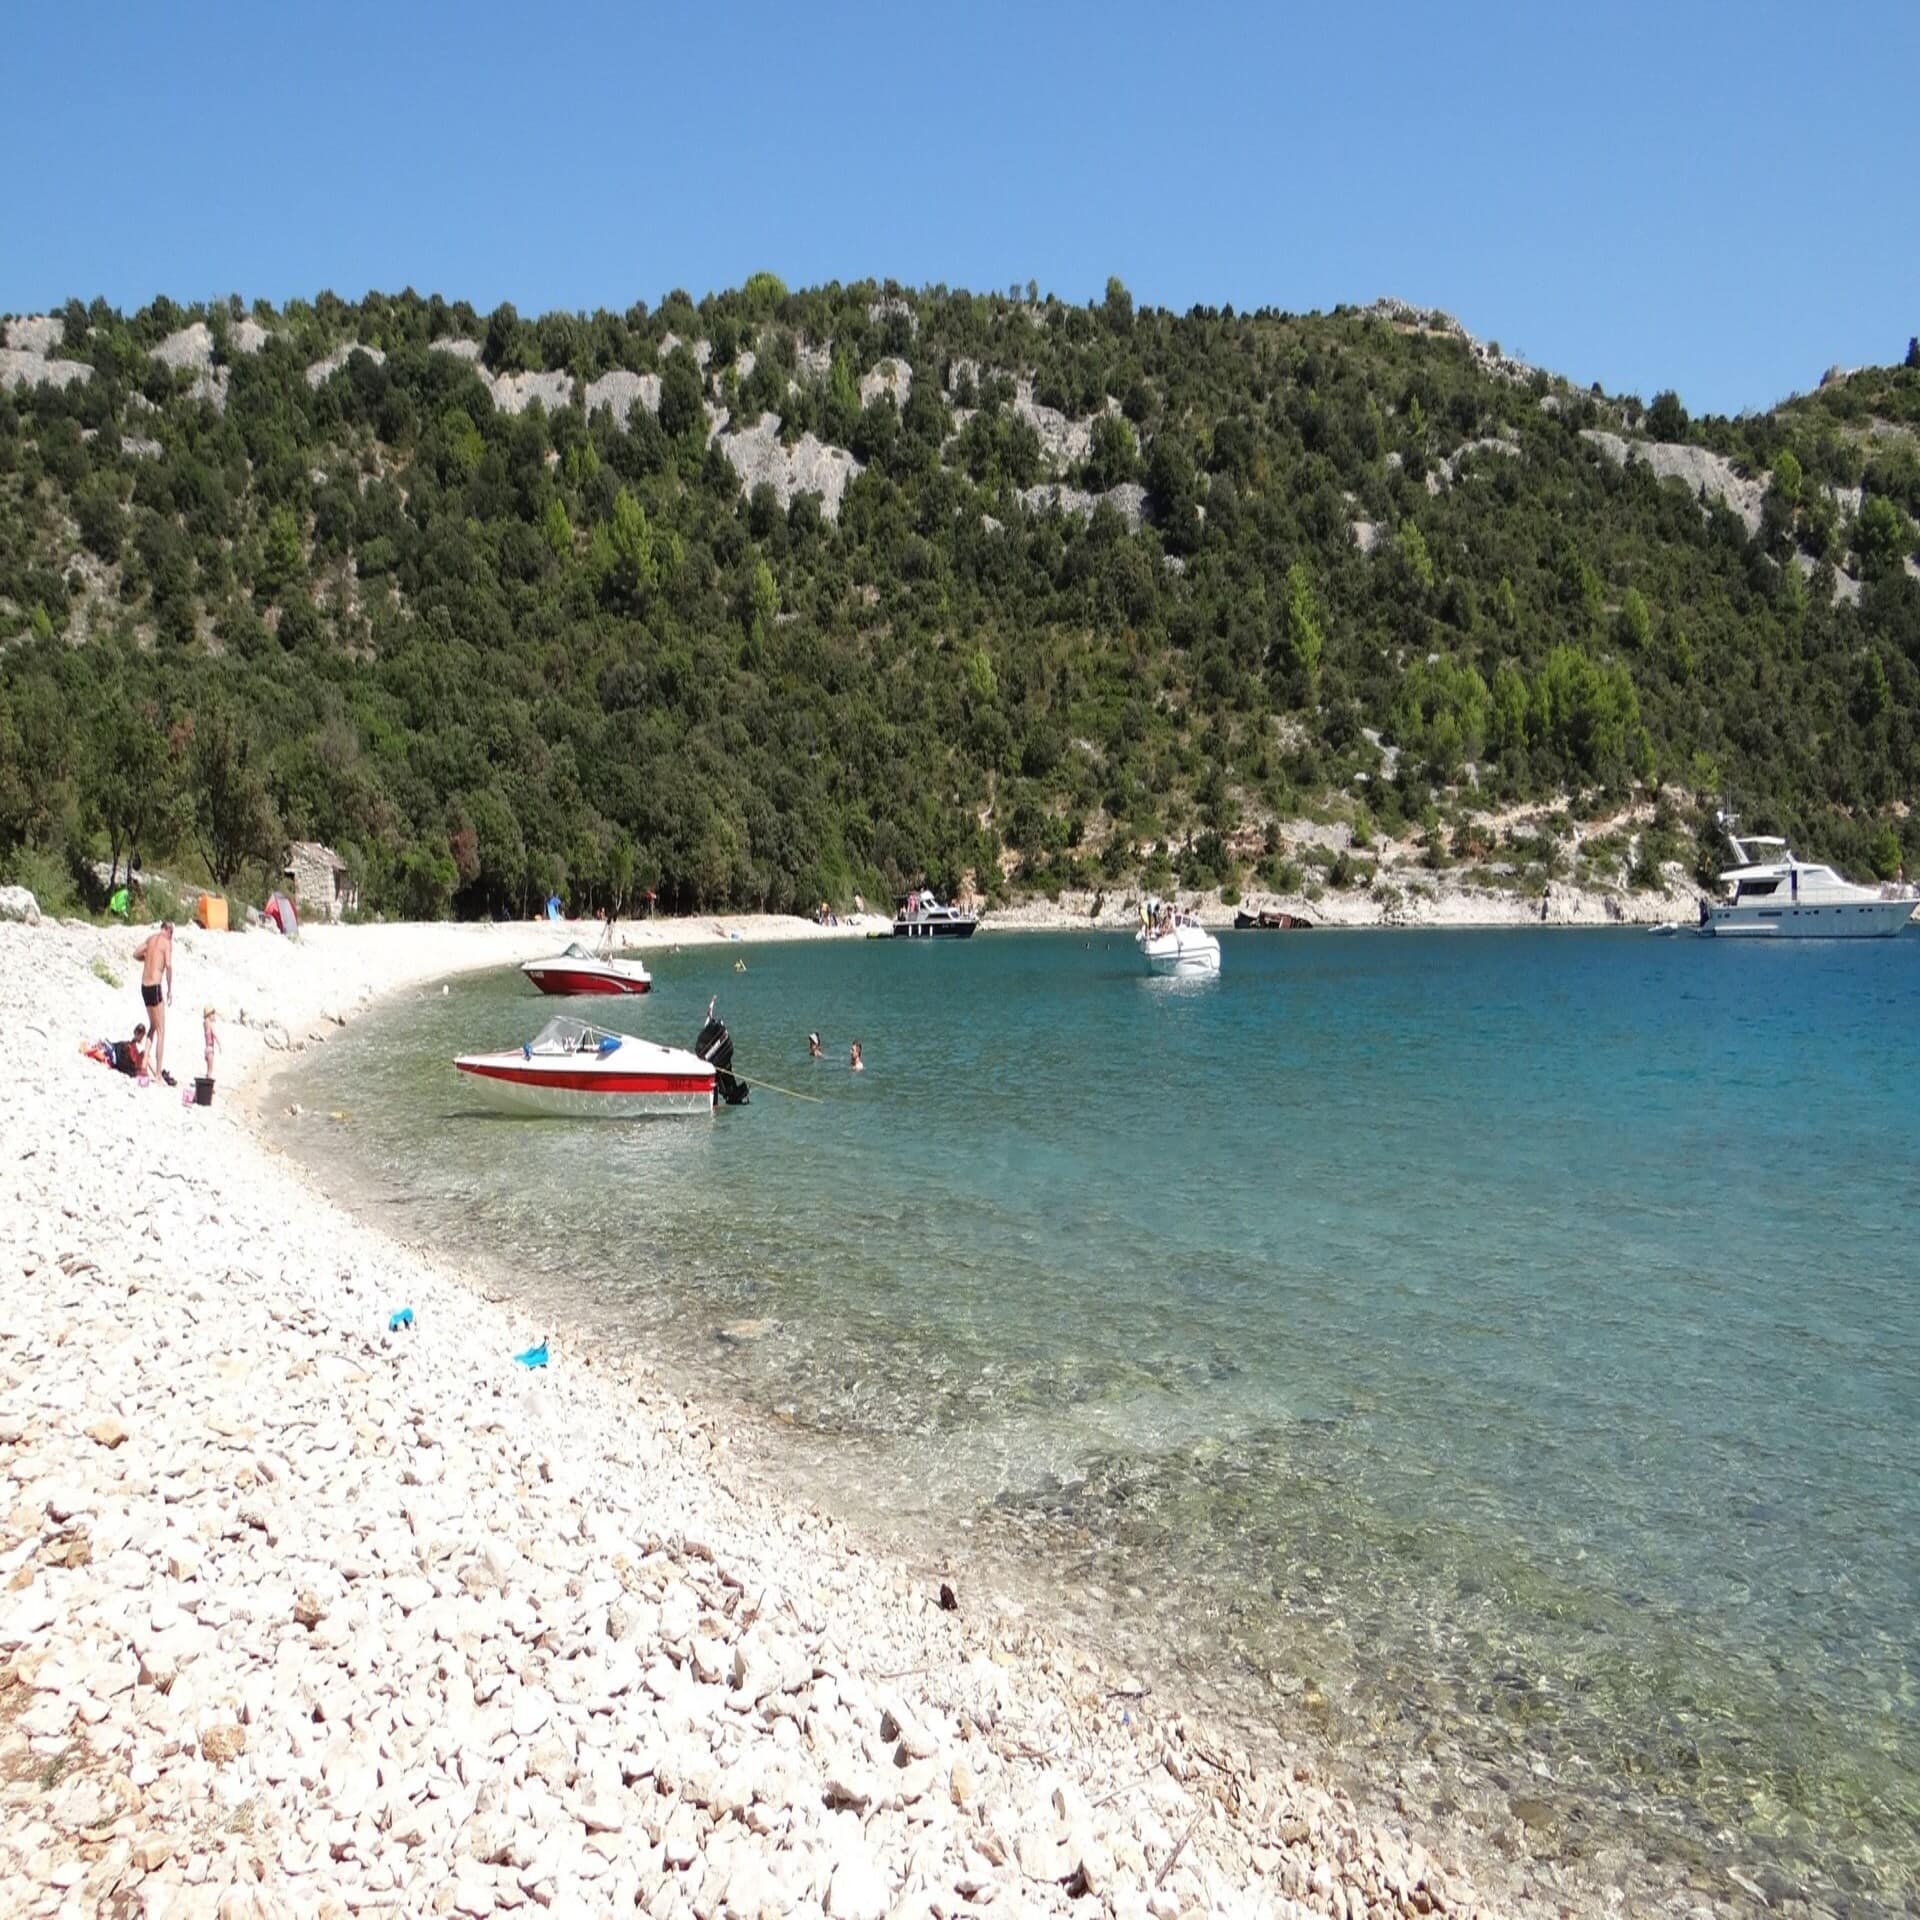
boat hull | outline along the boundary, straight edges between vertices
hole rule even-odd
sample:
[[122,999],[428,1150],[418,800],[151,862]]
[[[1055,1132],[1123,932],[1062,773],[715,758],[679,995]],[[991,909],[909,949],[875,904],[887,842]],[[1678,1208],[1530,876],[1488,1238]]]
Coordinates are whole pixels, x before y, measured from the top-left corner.
[[1709,904],[1698,930],[1713,937],[1780,939],[1888,938],[1899,934],[1911,919],[1915,903],[1911,898],[1803,905],[1785,904],[1775,907]]
[[521,971],[542,993],[558,996],[619,996],[643,994],[651,989],[651,977],[603,967],[585,966],[577,962],[525,962]]
[[912,923],[895,922],[891,930],[892,937],[912,939],[969,939],[977,929],[977,920],[967,919],[956,921],[936,921]]
[[1169,937],[1142,943],[1142,953],[1148,972],[1157,977],[1200,978],[1217,976],[1220,971],[1221,958],[1218,940],[1209,935],[1196,939],[1190,934],[1179,943]]
[[517,1054],[463,1057],[455,1062],[464,1084],[496,1111],[525,1117],[626,1119],[709,1114],[714,1110],[714,1074],[611,1070],[592,1066],[548,1067]]

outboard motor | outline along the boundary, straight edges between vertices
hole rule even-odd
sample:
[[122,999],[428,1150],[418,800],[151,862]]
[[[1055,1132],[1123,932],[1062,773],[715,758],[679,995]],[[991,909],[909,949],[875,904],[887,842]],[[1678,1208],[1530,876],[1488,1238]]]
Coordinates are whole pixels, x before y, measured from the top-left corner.
[[700,1031],[693,1045],[693,1053],[716,1069],[716,1093],[723,1103],[732,1106],[747,1103],[750,1088],[729,1071],[734,1053],[734,1043],[726,1025],[711,1015]]

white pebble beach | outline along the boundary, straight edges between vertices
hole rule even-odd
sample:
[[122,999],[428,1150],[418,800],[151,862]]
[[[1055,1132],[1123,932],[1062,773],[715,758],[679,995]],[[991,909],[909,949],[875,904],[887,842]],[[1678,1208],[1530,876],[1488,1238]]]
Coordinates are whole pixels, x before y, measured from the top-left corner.
[[[250,1102],[289,1052],[325,1041],[381,995],[553,950],[548,926],[312,927],[300,938],[180,929],[167,1062],[185,1088],[200,1069],[202,1005],[219,1008],[218,1099],[203,1109],[83,1058],[86,1039],[126,1037],[139,1013],[134,928],[0,925],[0,1248],[8,1281],[0,1332],[0,1914],[181,1916],[460,1914],[827,1916],[1321,1914],[1344,1920],[1492,1910],[1457,1861],[1435,1862],[1405,1822],[1366,1818],[1313,1767],[1280,1751],[1254,1758],[993,1593],[966,1587],[944,1608],[939,1581],[810,1505],[728,1475],[726,1425],[656,1372],[596,1367],[559,1332],[541,1371],[511,1358],[545,1331],[465,1278],[350,1216],[257,1134]],[[825,937],[802,922],[735,919],[636,927],[634,942]]]

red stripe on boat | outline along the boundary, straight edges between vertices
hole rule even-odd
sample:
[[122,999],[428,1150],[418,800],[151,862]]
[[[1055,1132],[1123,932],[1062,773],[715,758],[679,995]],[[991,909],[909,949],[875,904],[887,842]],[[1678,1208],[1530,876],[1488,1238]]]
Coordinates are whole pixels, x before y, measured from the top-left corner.
[[462,1072],[528,1087],[619,1094],[711,1093],[715,1085],[712,1074],[622,1073],[588,1070],[543,1071],[460,1061],[455,1063]]

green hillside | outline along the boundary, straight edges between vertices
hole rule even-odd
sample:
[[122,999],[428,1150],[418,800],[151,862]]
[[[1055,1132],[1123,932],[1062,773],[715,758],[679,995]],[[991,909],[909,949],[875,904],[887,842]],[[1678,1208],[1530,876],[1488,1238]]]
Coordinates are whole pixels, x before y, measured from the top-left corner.
[[[0,373],[0,868],[60,900],[126,854],[256,890],[285,836],[337,845],[379,912],[517,912],[552,889],[583,911],[655,886],[667,906],[799,908],[917,882],[1001,893],[1130,882],[1269,887],[1298,878],[1290,821],[1338,818],[1533,881],[1552,846],[1504,840],[1485,818],[1502,804],[1546,800],[1589,818],[1659,793],[1638,871],[1690,849],[1697,808],[1720,797],[1857,872],[1920,864],[1920,743],[1920,359],[1842,376],[1764,416],[1689,421],[1680,404],[1583,392],[1397,303],[1311,316],[1137,310],[1117,281],[1099,305],[864,284],[793,293],[763,274],[709,300],[531,320],[407,294],[288,307],[83,307],[9,328]],[[1322,884],[1365,884],[1365,863],[1339,861]]]

